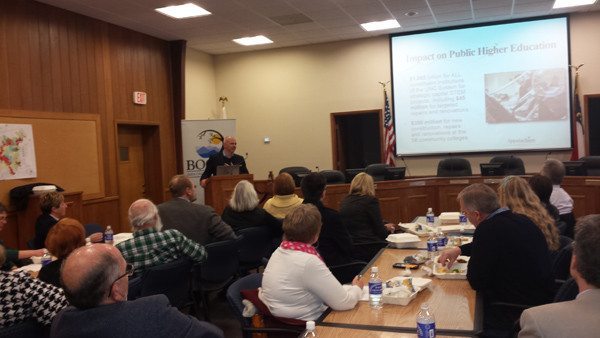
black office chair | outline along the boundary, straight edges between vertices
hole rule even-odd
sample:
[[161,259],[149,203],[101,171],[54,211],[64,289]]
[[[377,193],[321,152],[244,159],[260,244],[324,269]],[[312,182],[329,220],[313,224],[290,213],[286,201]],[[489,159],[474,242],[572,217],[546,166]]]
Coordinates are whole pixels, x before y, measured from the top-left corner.
[[553,302],[560,302],[574,300],[577,296],[579,292],[578,286],[573,278],[569,278],[569,279],[565,281],[559,289],[554,298]]
[[186,258],[183,258],[167,263],[148,268],[142,275],[142,281],[140,297],[158,294],[163,294],[167,296],[171,305],[180,309],[188,307],[193,304],[191,293],[191,277],[192,263],[190,259]]
[[364,168],[355,168],[351,169],[346,169],[345,172],[346,183],[351,183],[355,176],[362,172],[365,172],[366,169]]
[[354,262],[333,266],[328,267],[332,273],[341,284],[347,284],[351,283],[354,278],[363,271],[367,264],[367,263],[360,261]]
[[88,237],[93,234],[96,233],[103,233],[104,231],[103,227],[99,224],[93,223],[89,223],[84,225],[85,232],[85,236]]
[[301,182],[302,178],[311,173],[311,170],[305,167],[298,166],[294,166],[292,167],[288,167],[282,168],[279,172],[279,174],[285,172],[291,175],[294,180],[296,188],[297,187],[299,187]]
[[552,269],[553,275],[555,280],[564,281],[570,278],[570,266],[573,249],[572,244],[573,240],[571,238],[564,236],[560,236],[560,247],[556,252],[552,254]]
[[262,285],[262,273],[254,273],[239,279],[228,287],[226,297],[230,307],[241,325],[243,338],[251,338],[253,333],[268,333],[268,338],[283,337],[292,337],[296,338],[304,330],[304,326],[285,325],[279,324],[278,326],[274,327],[272,322],[265,320],[266,327],[259,328],[252,326],[251,318],[244,317],[242,313],[244,309],[242,291],[256,289]]
[[383,163],[377,163],[375,164],[371,164],[366,167],[365,172],[371,176],[373,177],[374,181],[384,181],[386,177],[388,165]]
[[319,173],[325,177],[327,184],[344,184],[346,179],[344,174],[340,171],[336,170],[323,170],[319,172]]
[[269,255],[272,248],[272,235],[269,229],[262,227],[251,227],[238,230],[237,233],[240,236],[238,246],[239,269],[240,275],[246,275],[249,270],[258,269],[262,266],[266,266],[266,260]]
[[514,156],[494,156],[490,161],[490,163],[499,163],[503,164],[504,175],[525,175],[525,169],[523,161],[521,158]]
[[560,233],[560,234],[573,239],[574,237],[574,230],[576,222],[576,217],[575,217],[573,212],[569,212],[571,213],[563,214],[559,215],[559,220],[564,223],[564,227],[560,230],[565,231]]
[[448,177],[471,176],[472,172],[471,166],[469,161],[463,158],[448,158],[442,160],[438,163],[437,174],[438,177]]
[[600,156],[587,156],[580,158],[579,161],[583,161],[585,164],[587,176],[600,176]]
[[194,290],[196,310],[201,306],[203,310],[205,320],[210,321],[209,300],[209,293],[222,290],[232,282],[237,274],[239,265],[238,254],[238,241],[234,240],[228,240],[226,241],[216,242],[205,245],[207,256],[207,261],[194,266]]

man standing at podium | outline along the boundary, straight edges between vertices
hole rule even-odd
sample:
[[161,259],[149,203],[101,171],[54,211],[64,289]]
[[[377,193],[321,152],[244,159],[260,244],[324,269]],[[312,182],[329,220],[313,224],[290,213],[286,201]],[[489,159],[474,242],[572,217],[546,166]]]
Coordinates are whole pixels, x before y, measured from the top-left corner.
[[216,167],[223,165],[240,165],[239,174],[249,174],[248,170],[246,166],[245,159],[241,156],[234,153],[237,147],[237,143],[235,138],[231,136],[228,136],[224,138],[222,150],[220,152],[211,156],[206,163],[206,168],[200,179],[200,183],[202,187],[206,187],[209,178],[216,174]]

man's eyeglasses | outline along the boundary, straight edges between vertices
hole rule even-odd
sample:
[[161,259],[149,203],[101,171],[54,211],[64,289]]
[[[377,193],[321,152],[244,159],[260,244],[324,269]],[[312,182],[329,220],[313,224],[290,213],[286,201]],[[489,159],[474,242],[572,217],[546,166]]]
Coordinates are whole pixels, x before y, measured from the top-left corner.
[[125,273],[121,275],[112,282],[110,287],[109,290],[109,297],[111,293],[113,285],[119,280],[124,277],[127,276],[131,277],[133,274],[135,270],[133,265],[131,264],[126,264],[126,266]]

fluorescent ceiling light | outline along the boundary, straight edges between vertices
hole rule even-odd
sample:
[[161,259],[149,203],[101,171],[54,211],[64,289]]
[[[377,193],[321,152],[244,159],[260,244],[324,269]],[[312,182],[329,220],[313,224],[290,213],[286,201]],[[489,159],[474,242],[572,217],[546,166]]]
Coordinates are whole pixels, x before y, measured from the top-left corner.
[[370,22],[361,24],[361,27],[366,31],[372,31],[389,29],[401,27],[399,23],[394,19],[390,19],[392,20],[378,21]]
[[164,7],[155,9],[157,11],[165,15],[178,19],[195,17],[209,15],[212,13],[192,3],[188,3],[181,5]]
[[554,9],[562,8],[579,6],[588,5],[594,4],[597,0],[555,0],[555,2],[553,6]]
[[246,37],[235,39],[233,41],[241,45],[248,46],[253,45],[257,45],[273,43],[273,41],[266,37],[262,35],[257,35],[259,36],[250,37]]

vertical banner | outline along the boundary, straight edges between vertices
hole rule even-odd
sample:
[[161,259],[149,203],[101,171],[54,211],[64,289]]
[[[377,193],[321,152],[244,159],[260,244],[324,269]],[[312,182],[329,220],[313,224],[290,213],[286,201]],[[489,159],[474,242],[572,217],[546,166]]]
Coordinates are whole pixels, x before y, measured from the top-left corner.
[[182,148],[183,166],[184,174],[188,176],[197,187],[198,195],[196,203],[204,204],[204,190],[199,183],[199,179],[204,171],[206,166],[206,162],[211,155],[217,153],[221,150],[224,137],[229,136],[236,136],[235,120],[231,119],[224,120],[181,120],[182,132]]

